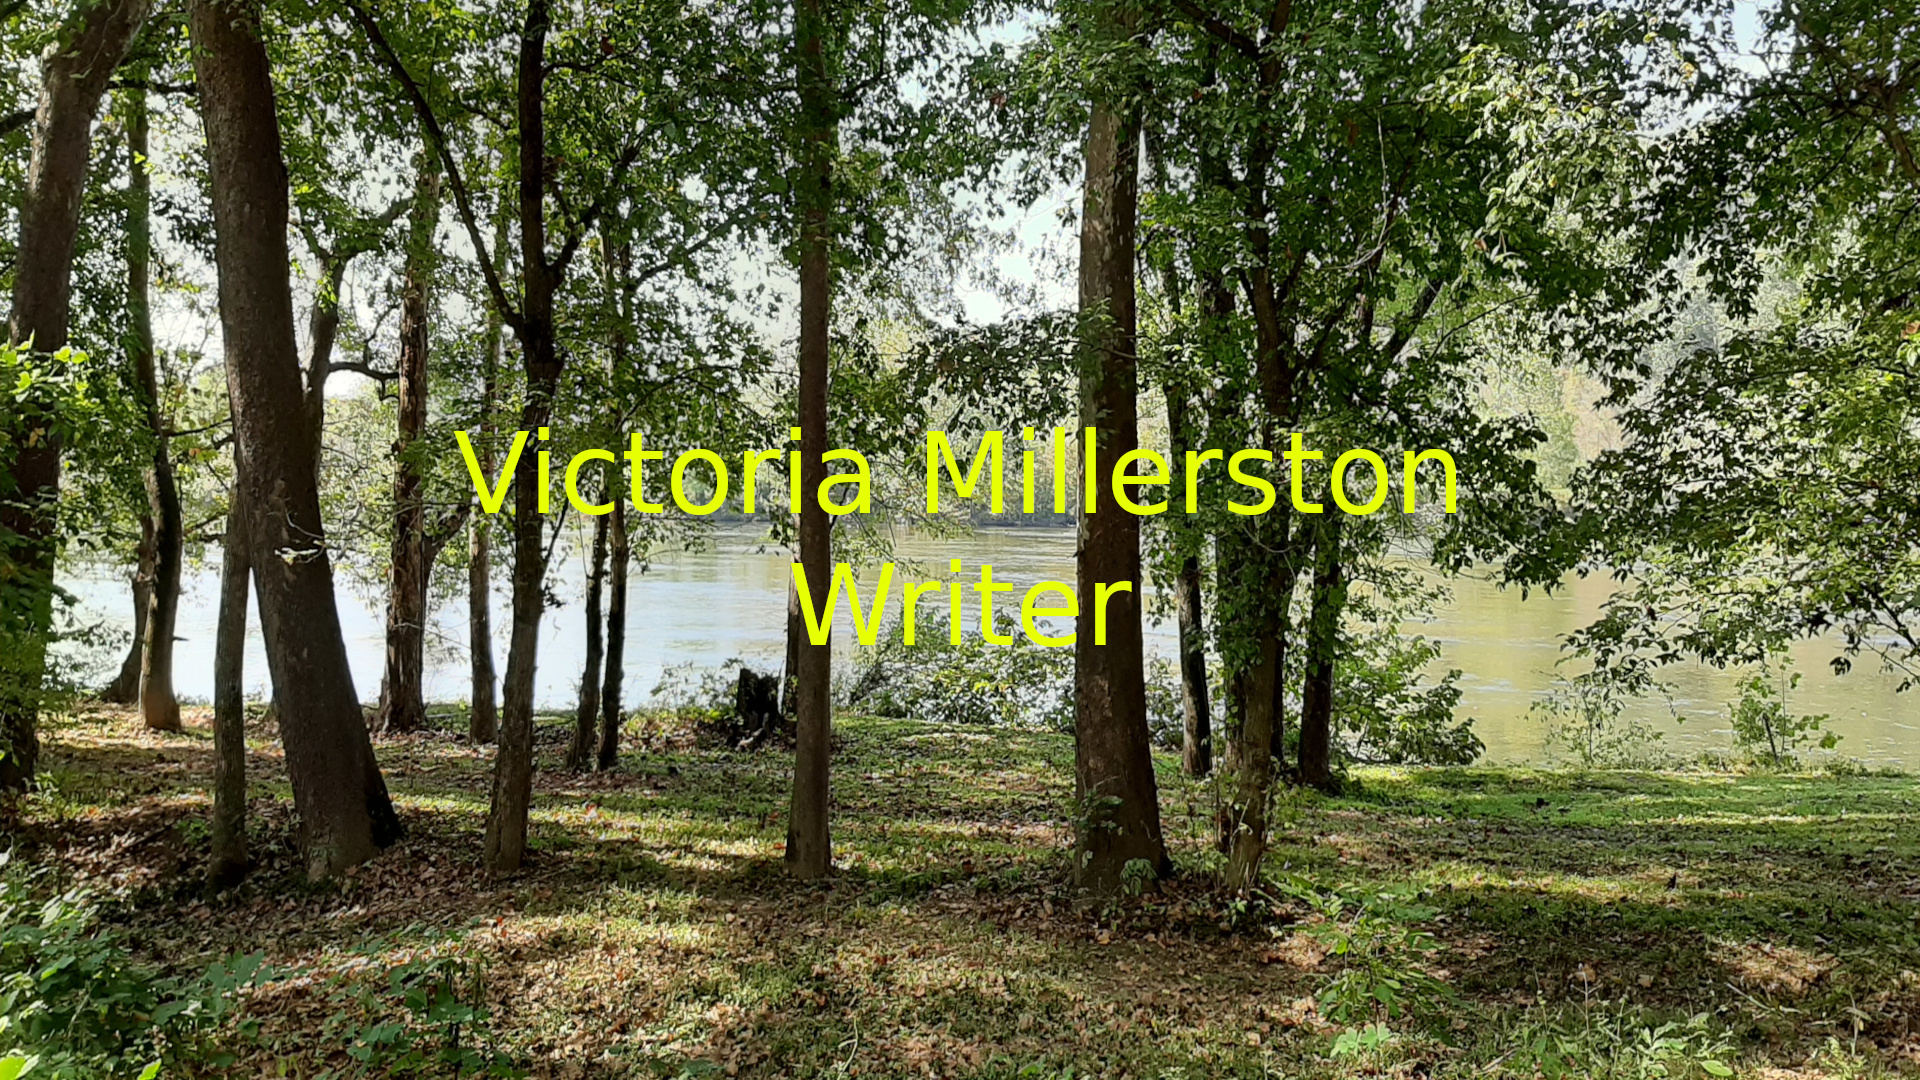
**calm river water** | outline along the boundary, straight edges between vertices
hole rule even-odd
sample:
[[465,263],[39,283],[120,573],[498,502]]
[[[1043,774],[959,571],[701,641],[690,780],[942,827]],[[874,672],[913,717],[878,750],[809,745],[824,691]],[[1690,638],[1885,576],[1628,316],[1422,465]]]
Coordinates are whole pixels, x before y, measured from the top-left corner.
[[[748,531],[722,531],[706,550],[662,552],[631,582],[626,684],[630,701],[645,698],[667,666],[716,665],[735,657],[776,669],[782,653],[789,558]],[[1545,727],[1529,706],[1553,683],[1560,636],[1592,619],[1611,590],[1606,580],[1574,580],[1551,596],[1503,591],[1476,577],[1449,581],[1452,597],[1430,622],[1406,627],[1443,644],[1441,666],[1463,669],[1461,714],[1473,717],[1491,762],[1543,761]],[[1875,658],[1861,657],[1850,674],[1835,676],[1827,665],[1836,648],[1815,640],[1798,644],[1793,655],[1804,679],[1788,700],[1795,713],[1829,713],[1844,756],[1878,764],[1920,769],[1920,690],[1896,695],[1897,678],[1880,672]],[[898,545],[899,559],[920,560],[912,581],[944,576],[946,559],[959,556],[971,581],[981,563],[993,563],[996,579],[1023,587],[1041,579],[1073,581],[1073,533],[1062,529],[1006,529],[957,538],[906,537]],[[1667,745],[1680,752],[1730,746],[1725,703],[1736,697],[1739,674],[1689,664],[1667,672],[1674,697],[1641,703],[1631,713],[1665,730]],[[543,620],[537,695],[541,706],[563,706],[573,701],[584,649],[581,603],[582,559],[570,555],[557,591],[566,603]],[[189,573],[178,632],[176,684],[182,696],[205,701],[210,695],[218,569],[208,566]],[[425,687],[429,700],[463,700],[467,694],[466,609],[464,598],[436,606]],[[383,662],[381,605],[342,587],[338,597],[352,665],[361,697],[377,698]],[[67,581],[89,616],[121,629],[130,626],[130,601],[123,583],[105,575]],[[266,669],[255,623],[247,656],[247,682],[254,693],[265,694]],[[506,597],[495,596],[496,668],[505,666]],[[1148,648],[1171,654],[1172,627],[1150,627]],[[852,640],[843,605],[836,645]],[[496,585],[505,588],[505,568],[496,567]],[[968,591],[969,628],[974,602]]]

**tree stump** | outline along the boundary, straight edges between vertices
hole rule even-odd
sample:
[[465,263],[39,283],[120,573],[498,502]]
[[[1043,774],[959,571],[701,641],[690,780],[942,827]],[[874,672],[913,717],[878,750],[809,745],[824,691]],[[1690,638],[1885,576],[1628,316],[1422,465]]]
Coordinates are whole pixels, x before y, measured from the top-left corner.
[[736,687],[733,733],[735,748],[751,750],[765,745],[780,727],[783,719],[780,704],[780,677],[776,674],[765,674],[742,667]]

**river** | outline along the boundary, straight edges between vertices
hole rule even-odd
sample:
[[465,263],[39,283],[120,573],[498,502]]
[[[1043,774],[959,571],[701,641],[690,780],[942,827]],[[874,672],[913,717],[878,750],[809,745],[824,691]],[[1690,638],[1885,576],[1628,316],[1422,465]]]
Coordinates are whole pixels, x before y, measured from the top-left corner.
[[[737,657],[769,669],[779,666],[783,645],[788,559],[747,530],[722,530],[701,550],[658,552],[630,584],[626,679],[629,701],[643,700],[669,665],[713,666]],[[1554,682],[1561,635],[1592,620],[1612,589],[1607,580],[1575,578],[1549,596],[1535,589],[1527,598],[1472,576],[1447,580],[1452,598],[1429,621],[1404,627],[1441,643],[1444,655],[1436,667],[1462,669],[1460,715],[1473,717],[1491,763],[1534,763],[1547,760],[1546,726],[1531,706]],[[1831,640],[1798,643],[1792,653],[1803,680],[1787,701],[1792,712],[1830,714],[1829,729],[1843,736],[1836,753],[1875,765],[1920,768],[1920,691],[1895,694],[1898,678],[1880,671],[1876,657],[1860,656],[1849,673],[1836,676],[1827,663],[1837,651]],[[981,563],[993,563],[996,579],[1023,586],[1042,579],[1073,581],[1073,534],[1063,529],[995,529],[957,538],[903,537],[895,550],[929,581],[949,558],[960,557],[970,582]],[[1731,746],[1726,703],[1736,697],[1741,673],[1686,663],[1664,672],[1672,697],[1639,702],[1626,714],[1665,732],[1665,746],[1680,754]],[[537,700],[544,707],[564,707],[574,699],[584,650],[580,556],[572,553],[558,572],[561,607],[548,612],[542,624]],[[218,566],[191,568],[185,585],[176,650],[176,687],[185,700],[210,698]],[[466,606],[463,597],[435,606],[424,689],[430,701],[467,697]],[[363,699],[377,698],[383,662],[381,605],[339,588],[341,618],[357,686]],[[126,585],[110,575],[82,574],[62,583],[79,597],[82,616],[123,630],[131,625]],[[250,693],[265,695],[265,659],[255,622],[245,660]],[[505,667],[507,598],[497,592],[494,603],[496,669]],[[1172,653],[1173,628],[1157,624],[1148,629],[1149,650]],[[853,636],[842,605],[835,641],[843,647]],[[505,588],[506,570],[496,568],[496,586]]]

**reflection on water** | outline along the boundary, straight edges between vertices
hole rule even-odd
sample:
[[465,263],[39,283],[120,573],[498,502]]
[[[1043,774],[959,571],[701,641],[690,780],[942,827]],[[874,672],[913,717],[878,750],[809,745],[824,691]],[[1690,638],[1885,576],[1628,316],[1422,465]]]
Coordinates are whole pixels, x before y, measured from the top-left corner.
[[[714,665],[736,656],[767,668],[777,667],[783,652],[788,557],[751,531],[727,531],[704,551],[662,553],[630,583],[626,676],[629,698],[644,697],[671,664]],[[1544,726],[1529,707],[1553,682],[1560,635],[1592,620],[1611,588],[1607,580],[1576,580],[1548,595],[1499,590],[1482,579],[1450,580],[1452,600],[1427,623],[1406,627],[1443,644],[1442,667],[1463,669],[1461,713],[1474,717],[1491,762],[1535,762],[1543,757]],[[1844,677],[1833,674],[1828,663],[1837,650],[1829,641],[1800,642],[1792,652],[1804,679],[1787,704],[1796,713],[1830,713],[1843,755],[1878,764],[1920,768],[1920,692],[1895,695],[1896,678],[1880,672],[1876,660],[1863,656]],[[1014,604],[1025,586],[1042,579],[1073,581],[1073,533],[1057,529],[1004,529],[958,538],[907,537],[898,542],[899,580],[946,579],[946,560],[960,556],[965,580],[975,580],[980,563],[994,563],[996,579],[1016,585]],[[1665,673],[1672,697],[1638,704],[1629,714],[1659,726],[1672,749],[1682,752],[1730,746],[1725,703],[1736,696],[1739,673],[1683,664]],[[576,692],[584,650],[581,595],[582,559],[577,553],[556,569],[563,607],[548,612],[542,624],[537,699],[542,706],[570,706]],[[179,621],[176,684],[182,696],[209,699],[219,570],[209,566],[188,575]],[[435,608],[425,689],[430,700],[464,700],[468,687],[464,598]],[[381,608],[342,588],[340,610],[356,682],[364,699],[377,697],[383,659]],[[131,624],[125,584],[103,576],[66,581],[90,616],[122,629]],[[255,623],[246,658],[249,692],[264,696],[267,673]],[[494,596],[495,666],[504,666],[507,626],[506,596]],[[1148,649],[1171,655],[1173,628],[1163,624],[1148,628]],[[853,637],[843,605],[836,624],[835,646],[843,650]],[[970,629],[975,595],[969,590],[967,608]]]

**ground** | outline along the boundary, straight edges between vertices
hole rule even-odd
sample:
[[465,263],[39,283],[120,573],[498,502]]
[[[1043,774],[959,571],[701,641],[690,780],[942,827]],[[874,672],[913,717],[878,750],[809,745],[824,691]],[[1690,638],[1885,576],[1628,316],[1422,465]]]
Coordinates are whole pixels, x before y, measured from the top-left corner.
[[[1359,771],[1348,797],[1286,796],[1264,896],[1236,902],[1212,890],[1214,785],[1184,780],[1173,757],[1159,760],[1161,802],[1179,876],[1112,906],[1077,905],[1066,888],[1073,747],[1059,735],[844,717],[835,737],[832,883],[797,885],[780,872],[789,756],[703,748],[669,721],[636,721],[616,773],[578,777],[562,772],[563,730],[543,729],[530,862],[520,875],[491,881],[479,868],[491,755],[446,732],[379,740],[377,749],[410,838],[339,884],[310,885],[297,878],[291,806],[270,724],[251,731],[252,842],[263,863],[242,888],[208,901],[202,893],[212,743],[203,710],[189,709],[185,734],[154,735],[123,711],[87,709],[47,733],[46,789],[21,807],[15,861],[46,870],[36,886],[85,884],[145,962],[187,972],[222,957],[259,952],[272,971],[217,1041],[240,1060],[208,1075],[393,1075],[456,1038],[529,1077],[1104,1077],[1873,1076],[1920,1070],[1920,849],[1914,780],[1896,777],[1440,769]],[[485,1007],[476,1021],[448,1004]]]

